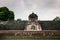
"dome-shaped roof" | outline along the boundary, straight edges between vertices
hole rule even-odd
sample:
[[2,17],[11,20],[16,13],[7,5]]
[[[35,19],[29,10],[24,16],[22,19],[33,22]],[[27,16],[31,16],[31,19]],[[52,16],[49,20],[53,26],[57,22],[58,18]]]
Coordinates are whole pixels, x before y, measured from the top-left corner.
[[29,18],[33,18],[37,19],[39,17],[35,14],[33,13],[29,15]]

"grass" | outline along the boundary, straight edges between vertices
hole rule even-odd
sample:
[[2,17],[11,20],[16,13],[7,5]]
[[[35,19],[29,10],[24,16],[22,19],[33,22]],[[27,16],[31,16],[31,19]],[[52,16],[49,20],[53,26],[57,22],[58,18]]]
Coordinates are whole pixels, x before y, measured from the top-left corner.
[[25,39],[24,38],[22,39],[12,39],[6,38],[8,39],[0,39],[1,40],[60,40],[60,39],[27,39],[29,38]]
[[26,37],[22,36],[24,37],[18,36],[2,36],[4,37],[0,37],[0,40],[60,40],[60,37],[54,36],[56,37],[30,37],[24,36]]

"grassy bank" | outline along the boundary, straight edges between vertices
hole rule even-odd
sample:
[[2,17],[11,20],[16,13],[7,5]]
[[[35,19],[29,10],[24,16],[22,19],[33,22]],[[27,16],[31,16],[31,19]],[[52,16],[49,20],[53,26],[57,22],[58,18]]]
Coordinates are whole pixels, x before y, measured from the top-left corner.
[[25,36],[2,36],[1,35],[0,40],[60,40],[60,36],[43,36],[37,37]]

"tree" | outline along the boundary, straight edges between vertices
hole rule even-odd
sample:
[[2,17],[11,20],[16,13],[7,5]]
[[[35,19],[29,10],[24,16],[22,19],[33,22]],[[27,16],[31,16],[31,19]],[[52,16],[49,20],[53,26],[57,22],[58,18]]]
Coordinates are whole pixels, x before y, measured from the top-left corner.
[[17,22],[20,23],[23,21],[21,19],[17,19]]
[[57,17],[52,20],[54,21],[60,21],[60,17]]
[[9,17],[8,20],[14,20],[14,12],[13,11],[9,11],[10,13],[8,17]]
[[0,19],[1,21],[5,21],[14,19],[14,12],[9,10],[7,7],[0,7]]
[[9,9],[6,7],[1,7],[0,10],[0,20],[5,21],[9,18],[8,17],[7,15],[9,14]]

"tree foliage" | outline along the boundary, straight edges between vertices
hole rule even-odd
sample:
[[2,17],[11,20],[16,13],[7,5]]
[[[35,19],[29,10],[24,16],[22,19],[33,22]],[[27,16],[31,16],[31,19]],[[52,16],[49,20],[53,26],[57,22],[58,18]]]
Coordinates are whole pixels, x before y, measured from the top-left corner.
[[1,21],[5,21],[14,19],[14,12],[9,10],[7,7],[0,7],[0,19]]
[[23,21],[20,19],[15,20],[19,23],[21,23]]
[[14,12],[13,11],[9,11],[10,13],[8,17],[10,18],[7,19],[11,20],[14,20]]
[[54,21],[60,21],[60,17],[57,17],[52,20]]

